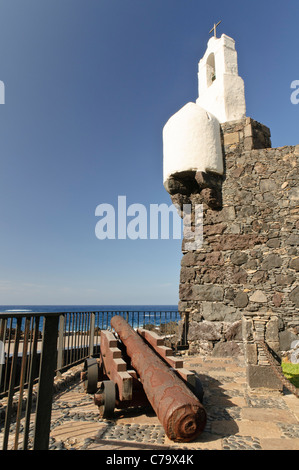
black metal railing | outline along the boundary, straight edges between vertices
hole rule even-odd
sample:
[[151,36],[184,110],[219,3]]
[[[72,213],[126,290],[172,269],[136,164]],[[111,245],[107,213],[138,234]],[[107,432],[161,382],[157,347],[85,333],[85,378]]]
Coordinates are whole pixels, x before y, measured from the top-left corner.
[[[0,314],[0,338],[4,359],[0,365],[1,393],[7,399],[1,400],[0,417],[0,434],[2,438],[2,450],[18,449],[21,426],[23,431],[22,449],[26,451],[28,447],[31,418],[34,401],[35,405],[34,440],[32,445],[34,449],[47,449],[49,440],[52,400],[53,381],[57,363],[57,345],[59,314],[48,315],[38,314],[27,315],[14,313],[14,315]],[[34,395],[34,381],[38,376],[39,382],[37,396]]]
[[[49,440],[54,377],[71,367],[82,362],[88,357],[96,357],[100,351],[100,330],[110,329],[110,320],[115,315],[122,315],[133,328],[145,328],[157,330],[166,337],[169,345],[177,349],[187,349],[186,328],[182,324],[178,311],[117,311],[35,313],[0,313],[0,447],[2,439],[2,449],[21,449],[25,450],[29,447],[35,449],[47,449]],[[29,441],[29,433],[33,429],[33,438]]]

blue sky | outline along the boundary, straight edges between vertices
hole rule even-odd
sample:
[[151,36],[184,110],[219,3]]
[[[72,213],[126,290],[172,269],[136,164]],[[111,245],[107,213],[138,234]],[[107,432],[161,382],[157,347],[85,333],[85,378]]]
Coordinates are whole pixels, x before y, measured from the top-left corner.
[[245,81],[247,115],[270,127],[273,147],[299,144],[298,127],[299,105],[293,105],[290,100],[292,81],[299,80],[298,53],[298,0],[261,2],[177,0],[7,0],[0,0],[0,79],[5,83],[5,105],[0,105],[0,305],[55,304],[177,304],[181,253],[181,240],[98,240],[95,235],[95,208],[102,203],[117,204],[118,195],[126,195],[128,205],[139,202],[147,207],[151,204],[172,203],[162,183],[162,129],[168,118],[189,101],[197,99],[197,64],[205,52],[212,23],[222,20],[217,34],[225,33],[235,39],[239,62],[239,73]]

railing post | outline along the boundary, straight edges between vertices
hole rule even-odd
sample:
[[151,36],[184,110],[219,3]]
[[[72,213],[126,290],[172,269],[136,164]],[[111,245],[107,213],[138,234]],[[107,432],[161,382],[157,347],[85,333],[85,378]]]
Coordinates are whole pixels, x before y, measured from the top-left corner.
[[57,348],[58,328],[59,316],[52,313],[44,317],[43,338],[42,353],[41,357],[39,381],[35,422],[35,432],[33,450],[48,450],[50,430],[52,403],[54,378],[57,361]]
[[59,329],[58,338],[57,365],[57,376],[59,376],[62,374],[61,371],[64,364],[63,365],[64,359],[64,333],[65,317],[64,313],[59,316]]
[[94,344],[95,326],[95,313],[93,312],[91,312],[90,321],[90,326],[89,345],[89,356],[93,356],[94,352]]
[[11,368],[10,375],[9,389],[7,402],[7,406],[5,420],[4,428],[3,445],[3,450],[7,450],[9,435],[9,430],[11,418],[12,410],[12,406],[14,393],[16,373],[17,367],[18,353],[20,336],[21,332],[21,326],[22,318],[18,316],[17,323],[15,332],[14,345],[14,349]]
[[35,377],[36,368],[37,360],[37,348],[38,344],[39,332],[40,317],[35,317],[35,324],[33,329],[32,327],[32,332],[33,336],[31,356],[30,365],[30,373],[29,377],[27,397],[25,418],[23,446],[23,450],[27,450],[28,446],[29,436],[30,418],[32,406],[33,390],[33,385]]

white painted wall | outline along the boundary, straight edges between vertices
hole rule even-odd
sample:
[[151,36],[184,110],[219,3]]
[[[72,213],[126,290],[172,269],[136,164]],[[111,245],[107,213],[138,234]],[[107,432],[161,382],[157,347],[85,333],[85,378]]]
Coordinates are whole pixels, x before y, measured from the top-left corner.
[[[220,39],[213,37],[209,40],[207,49],[205,54],[198,64],[198,88],[199,96],[196,103],[214,115],[221,123],[240,119],[246,117],[246,109],[244,83],[243,79],[238,74],[237,53],[235,49],[235,40],[223,34]],[[214,55],[216,79],[211,83],[210,77],[211,69],[210,63],[212,54]]]
[[223,174],[223,163],[219,122],[215,117],[196,104],[190,102],[177,112],[168,120],[163,129],[163,183],[172,175],[176,173],[190,170],[208,172],[208,171],[219,174]]

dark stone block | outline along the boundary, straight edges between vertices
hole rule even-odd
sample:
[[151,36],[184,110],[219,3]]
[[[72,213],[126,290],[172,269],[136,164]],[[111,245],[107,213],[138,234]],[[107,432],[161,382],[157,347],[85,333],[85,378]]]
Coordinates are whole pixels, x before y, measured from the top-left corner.
[[188,336],[188,341],[194,341],[198,340],[205,341],[219,341],[221,338],[221,325],[217,322],[199,322],[191,321],[189,325]]
[[294,303],[297,308],[299,308],[299,286],[298,286],[294,289],[293,289],[289,296],[290,300]]
[[210,207],[214,209],[220,209],[222,206],[222,198],[221,191],[214,188],[206,188],[201,191],[201,194],[203,198],[205,203]]
[[226,341],[230,341],[235,340],[233,341],[238,341],[242,342],[243,338],[241,337],[243,336],[242,329],[242,320],[239,320],[229,324],[225,332],[225,337]]
[[287,274],[285,275],[281,274],[283,275],[277,275],[276,277],[276,281],[277,285],[283,286],[287,286],[292,284],[295,280],[295,277],[292,275]]
[[271,254],[265,258],[262,264],[262,269],[265,270],[269,270],[275,268],[279,268],[282,264],[282,260],[280,256],[276,254]]
[[248,275],[247,276],[247,272],[243,269],[239,267],[233,267],[233,269],[232,270],[230,265],[227,269],[227,279],[233,284],[246,284]]
[[239,266],[246,263],[248,259],[248,255],[247,254],[242,252],[237,251],[233,253],[231,257],[231,262],[236,265]]
[[277,293],[276,292],[273,296],[272,300],[275,306],[276,307],[280,307],[283,300],[283,294]]
[[188,283],[183,283],[185,284],[180,284],[179,290],[180,300],[186,300],[184,301],[193,300],[193,291],[192,286]]
[[224,234],[219,241],[215,248],[217,251],[228,250],[245,250],[253,248],[257,245],[263,244],[266,240],[266,238],[262,236],[243,234]]
[[291,234],[289,238],[286,240],[286,244],[289,245],[294,246],[298,246],[299,244],[299,235],[295,234]]
[[202,172],[196,172],[195,177],[195,179],[200,189],[209,188],[217,188],[221,189],[222,181],[223,183],[223,178],[222,176],[210,173]]
[[205,301],[209,301],[213,302],[222,301],[224,296],[224,292],[222,287],[210,285],[195,285],[193,289],[193,298],[194,300]]
[[299,339],[299,337],[289,330],[285,330],[279,333],[279,338],[280,350],[283,351],[287,351],[291,349],[291,343]]
[[280,243],[281,243],[279,239],[277,238],[273,238],[271,239],[267,242],[267,246],[270,248],[278,248],[280,247]]
[[299,258],[295,258],[290,261],[289,266],[290,268],[295,270],[297,273],[299,270]]
[[183,195],[189,195],[197,190],[196,182],[194,178],[195,172],[190,171],[190,172],[179,173],[172,176],[165,181],[164,186],[168,193],[172,195],[179,193]]
[[191,267],[182,267],[180,273],[180,282],[183,283],[191,283],[195,278],[195,269]]
[[237,343],[232,341],[227,341],[229,342],[218,342],[215,346],[213,350],[212,355],[214,357],[236,357],[243,353],[242,352],[240,347]]
[[278,378],[273,371],[270,366],[248,365],[247,368],[247,382],[250,388],[264,388],[273,390],[282,391],[283,387],[282,383]]
[[225,305],[221,302],[202,302],[202,314],[204,319],[208,321],[223,321],[227,322],[239,320],[240,315],[236,308]]
[[248,305],[249,301],[248,296],[245,292],[239,292],[236,296],[234,300],[234,303],[235,307],[240,308],[244,308]]

